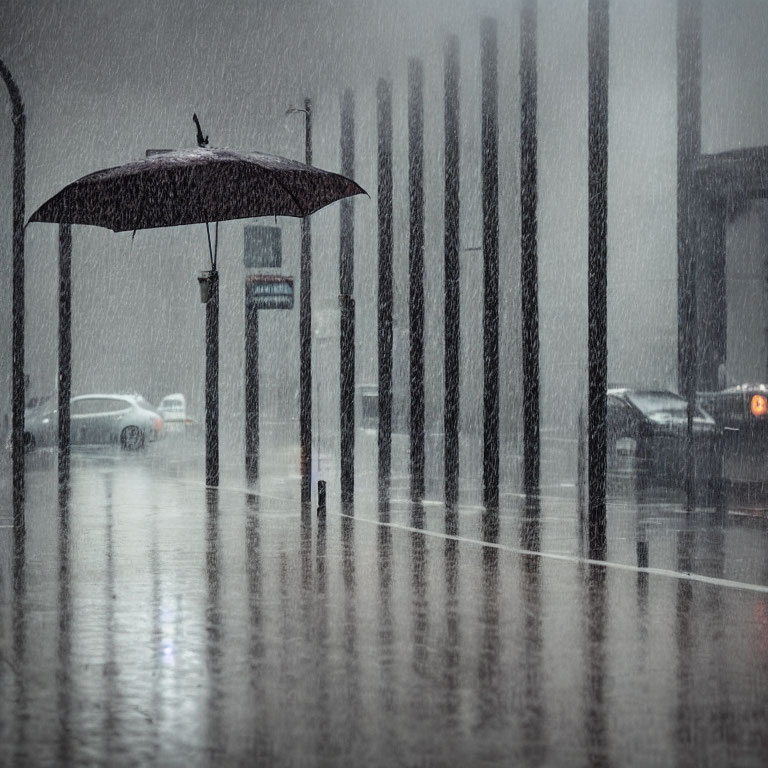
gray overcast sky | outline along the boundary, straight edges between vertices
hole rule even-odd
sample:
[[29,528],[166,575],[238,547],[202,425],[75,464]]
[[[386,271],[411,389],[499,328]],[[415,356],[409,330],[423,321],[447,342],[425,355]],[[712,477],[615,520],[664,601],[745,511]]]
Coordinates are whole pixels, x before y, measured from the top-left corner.
[[[485,14],[499,19],[503,271],[511,281],[503,300],[502,360],[514,375],[517,338],[517,106],[518,3],[507,0],[164,0],[1,0],[0,53],[19,83],[27,111],[27,215],[69,181],[93,170],[144,155],[145,148],[193,145],[192,112],[197,112],[214,145],[303,156],[301,123],[284,115],[286,108],[310,94],[317,104],[315,163],[334,169],[338,162],[338,95],[345,86],[355,87],[358,100],[358,163],[355,176],[374,198],[357,206],[358,266],[358,307],[372,306],[375,245],[375,84],[378,76],[392,77],[396,101],[395,129],[400,142],[396,164],[397,259],[407,247],[404,93],[406,57],[423,56],[427,75],[427,159],[428,257],[435,260],[438,278],[427,316],[428,328],[440,329],[442,46],[447,34],[458,33],[462,39],[463,189],[462,230],[467,246],[478,246],[480,219],[478,184],[479,117],[478,24]],[[641,359],[650,378],[663,380],[675,366],[675,0],[611,1],[611,198],[609,202],[611,367],[620,375]],[[542,349],[546,394],[580,364],[585,280],[582,264],[586,246],[586,0],[540,0],[539,8]],[[97,231],[75,233],[80,285],[75,331],[81,334],[75,376],[80,382],[106,358],[125,377],[136,359],[178,349],[177,367],[192,366],[190,376],[197,381],[202,315],[195,303],[194,271],[205,265],[199,232],[175,230],[130,241]],[[768,0],[704,0],[702,144],[705,152],[768,143]],[[49,381],[55,369],[55,228],[39,225],[27,231],[28,358],[34,376]],[[325,212],[316,218],[317,302],[333,305],[337,213]],[[6,127],[0,149],[0,239],[9,246],[11,137],[9,100],[0,99]],[[463,316],[468,386],[477,364],[477,318],[470,311]],[[230,320],[234,339],[228,376],[239,381],[240,309],[234,304]],[[242,231],[231,224],[222,233],[232,267],[240,258]],[[467,260],[467,302],[479,298],[477,263]],[[9,361],[10,317],[0,316],[0,360]],[[286,228],[286,271],[295,273],[296,232]],[[652,293],[642,302],[634,294],[638,276],[653,275]],[[266,321],[284,324],[288,345],[294,342],[295,318]],[[162,314],[136,318],[136,308],[156,305]],[[181,389],[154,370],[156,388]],[[9,280],[0,285],[1,306],[9,306]],[[404,309],[402,276],[395,308]],[[237,274],[223,275],[235,291]],[[10,275],[10,260],[3,258],[3,275]],[[572,307],[574,314],[564,321],[563,307]],[[7,391],[6,363],[0,390]]]

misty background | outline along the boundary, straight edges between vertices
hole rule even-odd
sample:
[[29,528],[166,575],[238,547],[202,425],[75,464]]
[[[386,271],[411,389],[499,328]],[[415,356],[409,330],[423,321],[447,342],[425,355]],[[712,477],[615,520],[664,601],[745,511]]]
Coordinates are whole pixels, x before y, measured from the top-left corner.
[[[519,4],[502,0],[296,0],[148,1],[46,0],[24,3],[1,0],[0,52],[20,88],[27,117],[26,217],[67,183],[92,171],[142,157],[147,149],[195,146],[194,111],[214,146],[304,158],[304,116],[285,112],[308,96],[313,102],[313,165],[339,171],[340,94],[351,87],[355,95],[355,179],[371,196],[355,199],[356,384],[377,382],[376,331],[376,82],[383,76],[393,84],[394,158],[395,402],[408,407],[408,231],[407,58],[420,57],[425,67],[425,352],[427,433],[442,432],[443,357],[443,47],[449,34],[460,36],[461,106],[462,430],[482,432],[482,227],[480,161],[480,19],[497,18],[499,51],[500,380],[502,440],[516,443],[521,403],[519,245]],[[611,0],[609,110],[608,297],[609,382],[677,388],[676,9],[675,0]],[[168,392],[184,392],[192,414],[202,419],[204,392],[204,311],[195,276],[209,262],[204,226],[196,225],[118,234],[92,227],[73,226],[72,393],[139,391],[155,404]],[[587,382],[587,0],[540,0],[538,5],[539,275],[543,429],[572,431]],[[298,327],[299,223],[296,219],[226,221],[219,227],[221,441],[243,453],[243,225],[277,223],[283,230],[283,273],[296,278],[294,310],[260,313],[262,420],[287,422],[298,443]],[[768,144],[768,2],[704,0],[702,16],[702,153]],[[766,379],[766,260],[768,208],[759,200],[735,213],[727,228],[728,356],[730,373],[738,380]],[[317,443],[338,426],[338,206],[313,215],[313,390]],[[33,223],[26,231],[26,365],[32,396],[55,392],[57,371],[58,291],[58,226]],[[12,131],[10,102],[5,94],[0,100],[0,275],[0,413],[11,416],[11,203]]]

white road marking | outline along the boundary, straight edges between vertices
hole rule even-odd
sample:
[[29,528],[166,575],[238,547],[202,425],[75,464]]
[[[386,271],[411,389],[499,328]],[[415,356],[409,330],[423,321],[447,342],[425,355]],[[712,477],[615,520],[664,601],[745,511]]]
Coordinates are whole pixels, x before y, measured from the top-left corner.
[[[758,593],[768,594],[768,585],[752,584],[687,572],[656,568],[643,568],[628,564],[584,558],[580,556],[527,550],[513,546],[446,534],[421,528],[417,528],[397,523],[381,521],[329,511],[326,514],[334,514],[357,521],[424,535],[445,540],[454,540],[461,543],[490,547],[505,552],[576,564],[592,565],[635,573],[642,573],[679,580],[692,581],[732,589],[736,589]],[[250,495],[258,495],[266,499],[287,502],[296,500],[257,493],[251,489],[228,487],[219,489],[231,492],[240,492]],[[197,481],[187,480],[188,484],[206,488],[205,484]]]
[[656,568],[644,568],[622,563],[584,558],[580,556],[527,550],[513,546],[446,534],[421,528],[417,528],[396,523],[373,520],[349,515],[339,514],[340,517],[347,517],[356,521],[378,525],[437,538],[488,547],[518,555],[523,555],[577,564],[593,565],[636,573],[645,573],[680,580],[693,581],[721,587],[768,594],[768,586],[741,582],[687,572]]

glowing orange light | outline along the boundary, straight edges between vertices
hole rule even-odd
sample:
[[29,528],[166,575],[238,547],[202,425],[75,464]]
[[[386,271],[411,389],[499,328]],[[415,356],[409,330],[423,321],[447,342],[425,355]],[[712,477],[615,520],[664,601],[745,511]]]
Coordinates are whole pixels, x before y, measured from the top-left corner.
[[750,405],[752,414],[757,417],[765,416],[768,412],[768,398],[762,395],[757,394],[752,396]]

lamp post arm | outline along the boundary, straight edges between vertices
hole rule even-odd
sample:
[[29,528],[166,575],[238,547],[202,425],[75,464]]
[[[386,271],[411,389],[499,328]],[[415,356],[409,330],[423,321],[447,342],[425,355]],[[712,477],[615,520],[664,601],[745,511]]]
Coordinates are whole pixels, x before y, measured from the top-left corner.
[[24,228],[25,206],[25,121],[24,108],[19,89],[5,63],[0,59],[0,74],[6,84],[12,105],[12,120],[14,124],[13,197],[13,241],[12,350],[13,359],[12,372],[12,452],[13,474],[14,526],[17,531],[23,530],[24,464],[23,444],[25,387],[24,380],[25,353],[24,346]]
[[0,60],[0,73],[7,87],[11,101],[13,113],[12,118],[14,124],[21,122],[23,127],[24,118],[24,108],[20,92],[10,72],[1,58]]

